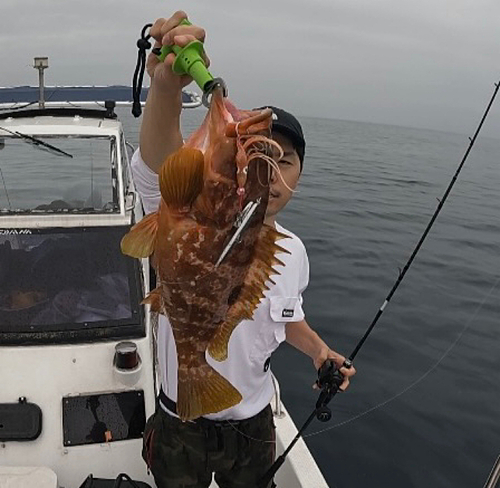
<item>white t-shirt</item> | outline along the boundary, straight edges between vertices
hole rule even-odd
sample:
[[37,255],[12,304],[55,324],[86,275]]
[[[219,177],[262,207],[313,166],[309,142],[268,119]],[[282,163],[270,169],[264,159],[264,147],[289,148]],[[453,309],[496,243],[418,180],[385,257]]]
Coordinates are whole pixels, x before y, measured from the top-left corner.
[[[269,359],[272,353],[286,337],[285,330],[286,323],[300,321],[305,317],[302,307],[302,293],[308,284],[309,276],[309,264],[306,250],[301,240],[291,232],[276,224],[277,230],[291,237],[280,240],[279,245],[287,249],[291,254],[281,253],[276,256],[286,265],[274,267],[282,274],[271,276],[277,284],[271,286],[254,313],[253,320],[244,320],[236,327],[231,336],[229,344],[228,358],[221,362],[214,361],[207,353],[207,362],[237,389],[243,397],[240,403],[235,406],[215,414],[206,415],[206,418],[217,420],[231,419],[238,420],[254,416],[268,405],[274,393],[269,365]],[[176,347],[171,327],[167,317],[160,314],[158,328],[158,358],[161,374],[161,382],[164,393],[173,401],[177,401],[177,360]],[[133,156],[131,165],[135,186],[141,197],[146,214],[157,211],[161,197],[157,175],[145,164],[137,150]]]

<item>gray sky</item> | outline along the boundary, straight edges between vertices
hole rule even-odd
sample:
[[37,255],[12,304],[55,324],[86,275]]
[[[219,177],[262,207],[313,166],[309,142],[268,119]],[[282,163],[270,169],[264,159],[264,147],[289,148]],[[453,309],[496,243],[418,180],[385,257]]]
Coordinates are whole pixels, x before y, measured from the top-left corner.
[[[1,0],[0,33],[0,87],[37,83],[37,73],[30,67],[34,56],[49,56],[50,67],[46,74],[46,84],[130,84],[136,60],[136,41],[144,24],[179,9],[185,10],[193,22],[207,29],[206,47],[212,62],[211,72],[227,80],[232,100],[240,107],[246,108],[268,103],[285,107],[299,115],[367,121],[470,133],[474,129],[500,75],[500,0],[254,0],[245,3],[232,0],[186,0],[176,3],[151,0]],[[485,134],[500,137],[500,99],[485,128]]]

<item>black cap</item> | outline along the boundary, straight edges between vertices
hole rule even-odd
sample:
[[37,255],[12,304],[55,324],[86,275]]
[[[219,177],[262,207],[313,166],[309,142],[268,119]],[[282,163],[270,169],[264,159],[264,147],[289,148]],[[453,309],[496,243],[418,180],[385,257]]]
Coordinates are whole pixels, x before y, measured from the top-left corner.
[[269,105],[256,109],[259,110],[269,108],[273,110],[272,121],[272,130],[280,133],[290,139],[300,159],[301,169],[303,164],[306,143],[301,125],[294,115],[280,108]]

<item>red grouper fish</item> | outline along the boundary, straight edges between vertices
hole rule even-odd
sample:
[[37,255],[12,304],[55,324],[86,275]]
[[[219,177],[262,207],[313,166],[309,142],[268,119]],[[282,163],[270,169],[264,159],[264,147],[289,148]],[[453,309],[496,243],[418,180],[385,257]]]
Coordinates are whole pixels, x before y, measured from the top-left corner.
[[[206,362],[206,350],[215,360],[222,361],[228,357],[228,344],[232,331],[243,319],[251,319],[271,280],[269,275],[278,274],[273,265],[284,265],[275,255],[286,250],[276,244],[277,239],[288,237],[263,224],[268,201],[270,168],[279,169],[271,156],[274,146],[281,154],[281,148],[269,138],[272,110],[239,111],[216,90],[213,95],[210,108],[202,125],[179,150],[167,157],[159,172],[161,202],[158,211],[147,216],[124,236],[121,245],[123,253],[136,258],[151,256],[158,278],[158,286],[143,301],[151,305],[151,310],[167,315],[171,323],[177,351],[178,367],[178,386],[177,413],[182,420],[188,420],[229,408],[241,402],[241,393]],[[241,210],[247,203],[261,201],[237,243],[217,267],[217,262],[235,230],[234,223]]]

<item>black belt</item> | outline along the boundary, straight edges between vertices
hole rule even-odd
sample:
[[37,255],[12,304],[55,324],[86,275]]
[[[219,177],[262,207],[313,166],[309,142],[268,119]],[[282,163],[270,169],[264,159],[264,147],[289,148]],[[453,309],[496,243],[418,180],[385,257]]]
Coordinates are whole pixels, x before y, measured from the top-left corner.
[[[215,420],[207,419],[203,417],[199,417],[193,420],[192,422],[199,424],[203,426],[210,426],[208,425],[219,426],[232,427],[244,424],[264,414],[266,410],[271,408],[269,404],[267,407],[257,414],[252,417],[248,419],[234,420]],[[173,413],[177,415],[176,402],[169,398],[161,388],[158,398],[159,402],[168,410]]]
[[[227,421],[223,420],[223,421],[212,420],[200,417],[189,422],[197,424],[203,427],[220,426],[226,427],[231,425]],[[171,412],[177,415],[176,402],[169,398],[161,388],[158,399],[162,406]],[[231,421],[231,424],[238,424],[242,421]]]
[[164,393],[163,389],[160,389],[159,398],[159,400],[163,406],[171,412],[175,414],[177,414],[176,404],[177,403],[172,400]]

